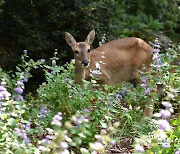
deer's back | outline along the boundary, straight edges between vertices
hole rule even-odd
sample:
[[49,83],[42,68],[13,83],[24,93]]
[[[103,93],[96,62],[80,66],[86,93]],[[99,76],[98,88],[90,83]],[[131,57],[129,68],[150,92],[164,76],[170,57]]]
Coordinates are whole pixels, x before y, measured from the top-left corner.
[[143,65],[143,64],[148,68],[152,58],[152,52],[153,48],[142,40],[138,38],[132,38],[127,38],[116,40],[111,41],[103,45],[92,51],[91,60],[91,65],[88,67],[92,70],[96,69],[95,67],[95,63],[101,61],[105,64],[101,64],[101,67],[102,75],[99,76],[103,81],[104,79],[104,74],[106,74],[106,78],[108,76],[110,81],[109,85],[113,85],[118,83],[122,81],[128,81],[132,80],[137,77],[134,75],[138,69],[140,69]]

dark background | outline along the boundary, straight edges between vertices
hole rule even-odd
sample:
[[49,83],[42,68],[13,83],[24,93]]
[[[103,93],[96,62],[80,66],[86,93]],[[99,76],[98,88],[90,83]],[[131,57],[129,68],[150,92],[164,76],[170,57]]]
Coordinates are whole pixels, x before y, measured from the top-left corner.
[[[180,10],[178,10],[178,0],[99,0],[0,0],[0,67],[7,71],[15,71],[15,67],[19,62],[24,49],[28,50],[28,55],[35,60],[44,58],[48,62],[49,58],[53,56],[55,49],[58,49],[58,57],[60,58],[57,65],[61,65],[69,61],[73,58],[73,55],[70,48],[66,43],[64,37],[64,32],[69,32],[74,36],[77,41],[83,41],[92,29],[96,29],[96,38],[93,44],[94,48],[98,46],[98,43],[103,35],[106,34],[107,40],[130,36],[140,37],[146,41],[152,41],[161,31],[164,35],[169,37],[174,43],[178,43],[180,39],[179,37],[180,27]],[[38,78],[41,80],[43,75],[38,74]],[[38,72],[36,69],[35,76]]]

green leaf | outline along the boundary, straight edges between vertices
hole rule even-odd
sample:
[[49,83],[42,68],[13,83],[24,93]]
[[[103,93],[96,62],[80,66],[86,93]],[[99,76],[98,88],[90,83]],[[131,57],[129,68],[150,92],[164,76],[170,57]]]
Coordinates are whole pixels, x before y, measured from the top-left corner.
[[75,137],[74,140],[75,143],[79,144],[83,143],[82,142],[81,138],[77,137]]
[[16,69],[20,72],[23,71],[17,66],[16,65]]
[[89,150],[88,150],[85,148],[80,148],[81,153],[84,154],[90,154]]
[[180,125],[180,116],[177,117],[179,118],[171,120],[171,124],[177,126],[175,125]]
[[180,130],[178,130],[174,132],[173,135],[174,135],[178,138],[180,138]]
[[16,119],[12,118],[11,118],[7,120],[7,125],[11,126],[15,126],[16,124]]
[[21,114],[25,113],[25,110],[23,109],[19,110],[18,112]]
[[8,118],[8,115],[6,114],[1,114],[0,117],[3,121],[4,120]]

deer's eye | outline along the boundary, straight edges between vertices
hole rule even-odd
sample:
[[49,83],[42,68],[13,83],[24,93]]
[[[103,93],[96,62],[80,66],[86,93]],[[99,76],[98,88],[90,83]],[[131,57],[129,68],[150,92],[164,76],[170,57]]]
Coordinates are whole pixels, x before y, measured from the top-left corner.
[[78,55],[79,53],[77,50],[73,51],[76,52],[74,53]]
[[88,49],[88,53],[89,52],[92,50]]

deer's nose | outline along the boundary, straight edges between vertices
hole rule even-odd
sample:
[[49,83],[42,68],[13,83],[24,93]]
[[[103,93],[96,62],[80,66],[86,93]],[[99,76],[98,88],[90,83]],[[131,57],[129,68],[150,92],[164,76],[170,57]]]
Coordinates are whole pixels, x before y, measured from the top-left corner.
[[82,65],[87,66],[88,66],[89,62],[88,60],[83,60],[82,63]]

